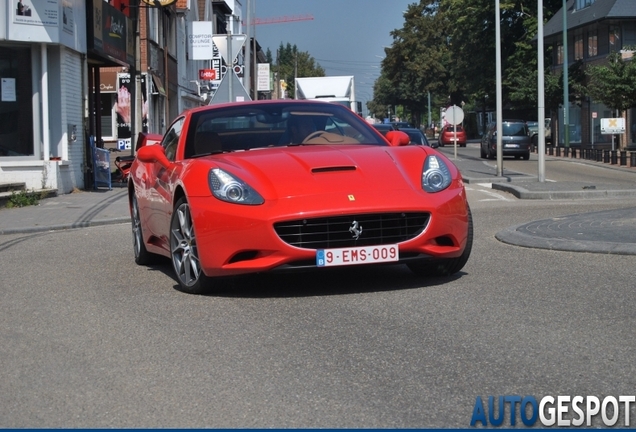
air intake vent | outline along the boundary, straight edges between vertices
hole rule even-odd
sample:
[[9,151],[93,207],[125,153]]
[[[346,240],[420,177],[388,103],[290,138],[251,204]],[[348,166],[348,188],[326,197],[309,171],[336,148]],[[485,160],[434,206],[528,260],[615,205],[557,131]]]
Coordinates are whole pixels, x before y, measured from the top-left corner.
[[430,213],[384,213],[380,214],[364,214],[322,218],[306,219],[276,223],[274,227],[276,232],[281,239],[292,246],[309,249],[320,249],[359,246],[390,244],[407,241],[419,235],[426,227],[430,217]]
[[313,168],[312,173],[334,172],[339,171],[355,171],[357,167],[353,166],[334,166],[330,167]]

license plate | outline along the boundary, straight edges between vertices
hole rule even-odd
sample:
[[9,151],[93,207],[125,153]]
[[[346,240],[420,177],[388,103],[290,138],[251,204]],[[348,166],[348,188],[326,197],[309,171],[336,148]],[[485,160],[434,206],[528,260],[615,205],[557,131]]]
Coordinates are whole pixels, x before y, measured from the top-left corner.
[[458,138],[451,138],[451,141],[458,141]]
[[323,266],[336,266],[388,262],[399,261],[399,250],[398,245],[394,244],[389,245],[356,247],[346,248],[340,248],[317,250],[316,257],[316,265],[320,267]]
[[508,148],[519,148],[519,144],[506,144],[505,147]]

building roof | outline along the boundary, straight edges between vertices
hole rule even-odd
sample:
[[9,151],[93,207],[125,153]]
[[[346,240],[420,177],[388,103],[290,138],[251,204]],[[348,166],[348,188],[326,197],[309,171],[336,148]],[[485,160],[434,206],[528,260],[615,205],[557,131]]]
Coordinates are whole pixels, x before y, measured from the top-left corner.
[[[575,4],[575,0],[568,0],[566,5],[567,15],[567,29],[568,31],[588,25],[602,20],[623,19],[636,19],[636,0],[597,0],[590,6],[580,10],[574,10]],[[544,25],[544,38],[562,34],[563,30],[563,7]]]

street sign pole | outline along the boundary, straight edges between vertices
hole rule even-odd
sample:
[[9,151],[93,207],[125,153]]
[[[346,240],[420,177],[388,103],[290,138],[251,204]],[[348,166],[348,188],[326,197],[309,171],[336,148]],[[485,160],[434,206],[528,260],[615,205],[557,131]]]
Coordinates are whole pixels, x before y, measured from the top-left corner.
[[457,159],[457,134],[456,136],[457,129],[457,125],[462,123],[464,118],[464,113],[461,107],[454,105],[446,109],[445,118],[448,123],[453,125],[454,137],[455,137],[454,146],[454,158]]

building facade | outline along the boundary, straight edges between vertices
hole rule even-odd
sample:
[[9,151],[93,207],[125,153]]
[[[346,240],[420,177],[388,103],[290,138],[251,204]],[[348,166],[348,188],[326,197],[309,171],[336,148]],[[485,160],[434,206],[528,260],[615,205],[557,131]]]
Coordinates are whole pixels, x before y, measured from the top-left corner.
[[[160,0],[167,5],[158,7],[159,0],[5,0],[0,3],[0,15],[8,18],[0,21],[0,184],[23,184],[27,190],[54,190],[61,194],[93,187],[93,146],[120,151],[111,153],[111,161],[121,152],[133,154],[138,132],[163,133],[175,117],[185,109],[207,104],[224,71],[231,69],[213,60],[193,60],[189,41],[194,21],[210,21],[215,34],[242,33],[242,11],[240,0]],[[200,79],[199,70],[219,68],[218,80]],[[236,64],[240,69],[244,61],[241,53]]]
[[[546,48],[551,46],[553,72],[562,72],[566,57],[569,65],[581,60],[584,65],[599,65],[607,62],[607,56],[612,52],[621,53],[624,60],[632,60],[636,44],[636,0],[568,0],[565,8],[556,13],[544,27],[544,41]],[[570,101],[568,106],[569,144],[573,146],[604,148],[623,148],[636,146],[636,106],[625,113],[616,113],[601,103],[587,97],[580,100]],[[602,118],[614,118],[620,115],[625,117],[626,133],[617,135],[617,139],[613,144],[613,135],[602,134],[600,122]],[[556,141],[558,145],[565,145],[564,109],[560,109],[557,118],[553,118],[553,128],[556,132]],[[567,33],[567,41],[564,45],[563,30],[563,13],[566,13]],[[567,45],[567,57],[563,50]]]
[[23,183],[27,189],[55,189],[65,193],[84,186],[85,155],[83,145],[83,131],[87,82],[86,55],[86,9],[85,0],[65,0],[57,2],[5,0],[0,3],[0,15],[7,18],[0,21],[0,183]]

